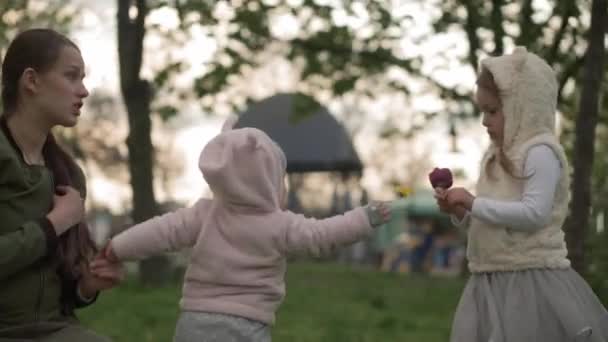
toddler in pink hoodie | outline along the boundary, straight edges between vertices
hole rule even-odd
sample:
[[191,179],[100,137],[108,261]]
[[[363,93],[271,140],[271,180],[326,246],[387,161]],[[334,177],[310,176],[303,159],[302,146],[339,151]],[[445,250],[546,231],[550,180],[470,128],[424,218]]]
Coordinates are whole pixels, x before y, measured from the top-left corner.
[[185,274],[182,296],[180,302],[181,312],[177,323],[174,342],[195,341],[271,341],[270,326],[275,322],[275,313],[285,295],[286,257],[292,254],[309,254],[315,256],[325,254],[337,246],[348,244],[369,236],[375,227],[385,223],[390,217],[389,205],[382,203],[357,208],[344,214],[321,220],[305,217],[283,209],[286,199],[285,181],[286,158],[279,146],[265,133],[255,128],[231,129],[236,120],[227,120],[221,133],[206,145],[200,155],[199,166],[213,193],[213,199],[202,198],[191,207],[175,211],[138,224],[113,238],[105,249],[105,258],[119,260],[137,260],[162,253],[192,247],[191,258]]

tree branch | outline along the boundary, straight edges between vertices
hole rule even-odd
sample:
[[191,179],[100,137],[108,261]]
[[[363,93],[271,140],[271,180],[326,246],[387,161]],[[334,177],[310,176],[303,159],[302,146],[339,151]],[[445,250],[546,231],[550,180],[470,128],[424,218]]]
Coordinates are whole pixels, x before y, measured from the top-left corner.
[[145,32],[145,28],[144,24],[147,11],[146,0],[137,0],[136,6],[137,12],[136,17],[132,20],[129,13],[133,5],[133,0],[118,0],[117,20],[118,24],[118,41],[119,63],[121,78],[121,86],[125,90],[139,79],[139,74],[141,69],[143,49],[143,39]]
[[554,12],[559,10],[560,6],[566,6],[561,16],[561,21],[560,26],[554,37],[546,57],[547,62],[552,66],[555,62],[559,52],[559,46],[568,28],[568,24],[569,18],[573,16],[575,7],[575,1],[567,1],[565,2],[557,2]]
[[499,55],[503,55],[504,51],[503,39],[505,35],[503,24],[504,19],[502,11],[503,0],[492,0],[492,12],[491,14],[495,48],[494,49],[494,54]]
[[519,25],[520,30],[520,34],[515,41],[516,45],[529,46],[533,39],[535,33],[533,27],[535,26],[532,20],[533,9],[532,4],[532,0],[525,0],[522,5],[520,12]]
[[564,97],[563,90],[568,80],[569,80],[573,77],[575,77],[582,66],[584,61],[584,57],[577,57],[576,59],[566,65],[566,66],[562,72],[560,77],[558,77],[558,103],[561,103]]
[[467,37],[469,44],[469,53],[468,57],[469,63],[475,72],[478,68],[479,62],[477,56],[477,51],[481,49],[481,45],[480,40],[477,34],[477,28],[481,27],[481,20],[479,12],[479,9],[482,4],[478,3],[474,0],[465,0],[464,3],[467,15],[466,21],[464,26]]

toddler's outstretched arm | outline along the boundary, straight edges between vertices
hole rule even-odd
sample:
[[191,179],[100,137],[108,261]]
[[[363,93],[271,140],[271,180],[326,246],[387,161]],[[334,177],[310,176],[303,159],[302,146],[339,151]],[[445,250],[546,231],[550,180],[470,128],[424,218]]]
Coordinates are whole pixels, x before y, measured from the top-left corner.
[[176,251],[184,248],[193,246],[197,239],[203,221],[203,217],[206,213],[211,205],[212,201],[208,199],[201,199],[191,207],[182,209],[159,216],[153,218],[132,227],[114,237],[106,248],[106,257],[110,258],[114,257],[119,260],[137,260],[167,252]]
[[302,215],[297,215],[290,212],[285,213],[290,216],[291,224],[286,228],[284,236],[282,249],[286,254],[301,253],[306,253],[316,256],[325,255],[337,246],[349,244],[361,239],[371,234],[375,227],[387,222],[390,218],[390,207],[387,203],[379,202],[363,207],[359,207],[343,214],[324,219],[307,218]]

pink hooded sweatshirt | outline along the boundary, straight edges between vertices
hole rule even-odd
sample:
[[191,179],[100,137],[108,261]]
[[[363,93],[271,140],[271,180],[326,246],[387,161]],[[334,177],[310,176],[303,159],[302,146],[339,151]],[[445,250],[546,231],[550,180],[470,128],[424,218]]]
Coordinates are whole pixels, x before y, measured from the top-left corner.
[[235,120],[229,120],[224,126],[223,131],[206,145],[200,155],[199,166],[214,195],[213,199],[202,198],[192,206],[154,218],[130,228],[112,239],[112,246],[117,257],[122,260],[135,260],[166,252],[192,247],[191,259],[186,271],[180,305],[183,311],[199,311],[234,315],[270,324],[274,323],[276,311],[285,295],[286,256],[293,254],[323,255],[337,246],[352,243],[369,235],[373,230],[365,208],[359,207],[342,215],[320,220],[305,217],[280,208],[286,197],[285,182],[286,158],[281,149],[263,131],[253,128],[232,129]]

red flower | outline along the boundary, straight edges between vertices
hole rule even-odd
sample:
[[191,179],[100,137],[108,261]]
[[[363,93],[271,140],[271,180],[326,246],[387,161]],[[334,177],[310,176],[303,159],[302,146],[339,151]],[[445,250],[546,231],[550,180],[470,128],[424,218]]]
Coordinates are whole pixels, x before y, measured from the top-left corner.
[[439,188],[447,189],[451,187],[453,183],[453,178],[450,169],[446,168],[435,168],[429,175],[429,179],[433,188],[441,187]]

